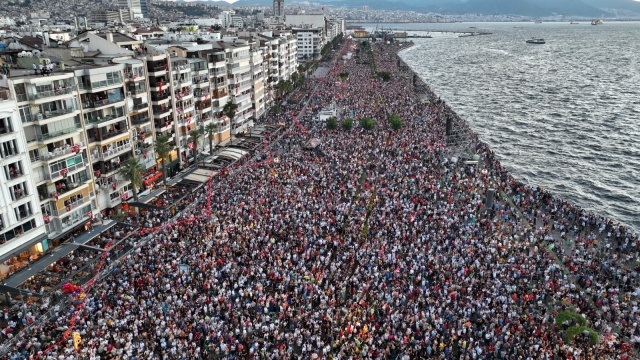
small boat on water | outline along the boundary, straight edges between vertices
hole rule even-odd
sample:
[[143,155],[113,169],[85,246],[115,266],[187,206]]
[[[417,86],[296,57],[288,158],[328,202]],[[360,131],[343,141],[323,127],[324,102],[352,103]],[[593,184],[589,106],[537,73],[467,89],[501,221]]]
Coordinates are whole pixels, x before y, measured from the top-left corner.
[[545,40],[541,38],[533,38],[525,41],[527,42],[525,43],[532,44],[545,44]]
[[572,21],[571,20],[570,24],[580,24],[578,22]]
[[603,23],[604,22],[600,19],[593,19],[591,23],[591,25],[602,25]]
[[538,24],[542,23],[542,20],[535,20],[535,23]]

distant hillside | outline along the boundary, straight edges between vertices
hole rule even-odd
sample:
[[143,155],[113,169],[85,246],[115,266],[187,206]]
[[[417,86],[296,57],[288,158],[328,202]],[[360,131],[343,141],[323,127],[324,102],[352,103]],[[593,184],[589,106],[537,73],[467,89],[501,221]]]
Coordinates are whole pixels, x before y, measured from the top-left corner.
[[[541,17],[562,14],[569,16],[579,16],[590,17],[613,16],[617,14],[635,15],[640,16],[640,3],[632,0],[316,0],[312,3],[329,6],[354,8],[367,5],[371,9],[420,11],[421,12],[439,12],[451,14],[477,13],[486,14],[518,15],[534,17]],[[222,1],[202,1],[210,5],[223,6],[272,6],[272,0],[239,0],[232,4]],[[294,1],[284,0],[289,4],[295,3]]]

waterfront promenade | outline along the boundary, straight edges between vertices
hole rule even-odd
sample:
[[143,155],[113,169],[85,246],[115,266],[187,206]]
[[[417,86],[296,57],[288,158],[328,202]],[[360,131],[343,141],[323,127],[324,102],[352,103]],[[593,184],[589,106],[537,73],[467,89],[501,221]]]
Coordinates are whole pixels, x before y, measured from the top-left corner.
[[[542,190],[522,186],[503,169],[491,151],[474,136],[468,149],[480,155],[479,166],[455,162],[446,157],[445,118],[452,117],[456,127],[468,126],[432,93],[433,103],[421,103],[414,93],[413,74],[398,67],[397,52],[409,44],[377,44],[354,51],[355,44],[347,40],[337,55],[352,51],[357,54],[349,61],[336,61],[326,77],[306,83],[308,107],[303,103],[285,107],[283,113],[268,117],[267,124],[287,123],[287,131],[277,141],[271,138],[254,160],[230,170],[192,194],[191,203],[171,224],[151,227],[135,237],[134,248],[107,277],[95,283],[84,299],[76,300],[73,312],[60,312],[53,321],[24,337],[10,352],[16,358],[74,359],[77,353],[87,359],[316,359],[416,359],[420,358],[483,359],[605,359],[632,358],[631,346],[623,346],[622,336],[629,345],[637,335],[637,280],[624,256],[635,253],[637,238],[610,222],[558,201]],[[563,309],[583,314],[591,328],[603,335],[594,346],[579,333],[570,345],[564,338],[566,327],[554,323]],[[317,109],[333,102],[355,118],[353,130],[330,130],[312,118]],[[69,330],[78,331],[83,338],[78,352],[64,334]],[[502,195],[489,210],[483,202],[490,187]],[[400,115],[404,126],[394,133],[387,122],[390,114]],[[366,116],[378,122],[374,130],[364,130],[356,124]],[[311,151],[301,147],[315,137],[322,143]],[[390,72],[391,80],[384,82],[374,71]],[[4,331],[0,340],[6,341],[13,333]],[[16,322],[31,316],[27,309]]]

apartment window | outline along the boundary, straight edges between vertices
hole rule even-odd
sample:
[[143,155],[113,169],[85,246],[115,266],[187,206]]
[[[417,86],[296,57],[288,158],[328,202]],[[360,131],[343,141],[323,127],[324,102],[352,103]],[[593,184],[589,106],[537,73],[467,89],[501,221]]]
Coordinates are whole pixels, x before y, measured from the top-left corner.
[[13,128],[11,119],[10,117],[6,117],[4,118],[0,118],[0,135],[7,134],[13,132]]
[[13,163],[3,167],[5,174],[7,180],[10,180],[15,179],[23,175],[23,168],[20,160]]
[[9,140],[11,141],[6,141],[1,143],[0,146],[0,150],[2,153],[2,157],[5,158],[11,156],[13,156],[19,154],[19,151],[16,140]]
[[32,215],[33,215],[32,207],[30,202],[21,205],[15,208],[14,209],[15,214],[18,221],[20,221]]
[[12,201],[16,201],[21,199],[28,195],[29,194],[26,181],[9,187],[9,191],[11,195]]

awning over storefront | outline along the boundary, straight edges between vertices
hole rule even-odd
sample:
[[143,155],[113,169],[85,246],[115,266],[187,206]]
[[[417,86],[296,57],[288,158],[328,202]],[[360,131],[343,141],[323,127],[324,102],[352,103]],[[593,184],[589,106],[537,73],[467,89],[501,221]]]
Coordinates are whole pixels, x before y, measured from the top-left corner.
[[211,175],[212,176],[219,172],[203,169],[197,169],[186,176],[185,175],[184,180],[188,180],[200,183],[204,183],[207,182]]
[[0,262],[3,262],[21,253],[30,249],[34,245],[46,239],[48,234],[42,234],[30,240],[19,245],[14,247],[10,247],[11,242],[7,242],[6,246],[0,247],[0,251],[3,251],[0,255]]
[[147,209],[156,210],[164,210],[164,208],[148,204],[140,202],[128,202],[130,203],[126,203],[130,206]]

